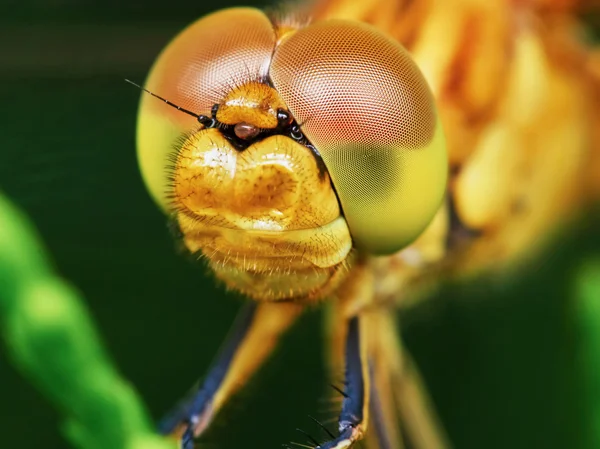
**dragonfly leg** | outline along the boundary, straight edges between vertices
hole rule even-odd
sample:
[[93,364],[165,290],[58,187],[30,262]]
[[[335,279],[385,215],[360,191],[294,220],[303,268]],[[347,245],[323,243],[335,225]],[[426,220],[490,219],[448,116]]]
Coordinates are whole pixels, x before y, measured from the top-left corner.
[[[451,446],[437,417],[415,364],[408,353],[403,347],[393,311],[381,308],[370,315],[370,324],[369,360],[372,370],[372,383],[371,388],[373,400],[371,405],[372,425],[379,449],[403,448],[403,441],[408,442],[407,446],[416,449],[449,449]],[[401,436],[398,422],[403,431]]]
[[[367,269],[357,270],[338,301],[329,308],[331,350],[329,359],[332,371],[337,374],[344,365],[346,376],[346,385],[340,419],[340,433],[338,437],[317,447],[324,449],[339,449],[346,448],[365,435],[368,447],[382,449],[400,449],[407,447],[414,449],[447,449],[451,447],[437,418],[415,365],[401,343],[394,310],[377,303],[372,296],[373,279]],[[348,421],[346,412],[353,407],[353,416],[361,418],[354,420],[351,432],[343,424]],[[360,344],[360,352],[356,348],[356,338]],[[370,429],[367,433],[367,420]]]
[[159,432],[179,438],[182,449],[193,449],[193,440],[207,429],[216,413],[221,407],[238,389],[242,387],[272,351],[280,335],[288,329],[302,310],[301,306],[289,303],[249,303],[241,310],[225,343],[202,384],[176,406],[159,424]]
[[369,380],[369,371],[364,360],[364,330],[362,326],[361,317],[357,315],[346,320],[345,357],[345,389],[341,391],[343,395],[342,408],[338,421],[338,436],[315,447],[315,449],[342,449],[347,448],[363,437],[367,424],[366,410],[368,410],[369,392],[368,388]]
[[[388,449],[403,449],[404,445],[401,436],[397,411],[392,393],[390,372],[379,352],[374,337],[378,332],[377,311],[365,310],[346,321],[345,329],[336,329],[334,335],[334,352],[338,353],[338,359],[345,358],[345,387],[343,392],[342,409],[339,418],[339,436],[323,444],[318,445],[315,449],[344,449],[350,447],[357,441],[366,437],[369,448]],[[340,336],[345,334],[345,346],[341,352],[339,346]],[[333,366],[339,366],[339,360],[334,360]],[[370,429],[367,433],[367,423]]]
[[355,442],[363,438],[368,422],[369,400],[370,391],[369,386],[370,371],[366,359],[366,354],[368,330],[365,314],[361,312],[365,306],[371,303],[373,296],[373,279],[371,271],[364,264],[353,267],[353,274],[337,293],[337,300],[331,303],[328,309],[329,315],[329,328],[332,351],[328,358],[333,372],[338,372],[344,367],[344,390],[339,390],[343,395],[341,412],[338,418],[338,435],[334,436],[328,431],[332,439],[321,444],[317,444],[314,449],[344,449],[349,447]]
[[371,377],[370,392],[370,409],[369,411],[371,419],[370,431],[366,436],[368,448],[387,449],[402,449],[413,446],[405,445],[404,435],[399,426],[400,421],[393,393],[392,381],[389,368],[385,359],[375,345],[369,353],[369,365]]

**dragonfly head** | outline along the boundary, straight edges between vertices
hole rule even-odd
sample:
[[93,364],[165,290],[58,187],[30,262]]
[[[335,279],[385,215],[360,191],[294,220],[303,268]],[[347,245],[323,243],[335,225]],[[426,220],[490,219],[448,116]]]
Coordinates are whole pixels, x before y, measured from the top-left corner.
[[378,255],[393,253],[410,243],[424,230],[441,203],[446,183],[446,150],[433,99],[423,76],[401,45],[367,25],[344,21],[323,21],[290,31],[289,25],[281,28],[262,12],[248,7],[218,11],[195,22],[170,43],[155,63],[144,87],[154,95],[142,96],[138,121],[138,156],[145,183],[156,202],[176,220],[188,250],[204,254],[215,273],[231,287],[258,300],[318,299],[333,291],[344,277],[356,252]]

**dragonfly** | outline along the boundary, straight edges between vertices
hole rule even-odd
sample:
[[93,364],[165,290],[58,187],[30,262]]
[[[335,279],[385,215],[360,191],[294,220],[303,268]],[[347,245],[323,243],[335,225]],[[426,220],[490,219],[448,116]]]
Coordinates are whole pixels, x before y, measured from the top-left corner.
[[585,2],[558,1],[416,0],[376,1],[324,0],[290,12],[285,9],[268,12],[246,7],[223,9],[198,19],[173,39],[156,60],[142,89],[137,126],[138,162],[149,194],[166,214],[186,251],[205,261],[221,284],[249,298],[203,382],[182,399],[160,423],[160,432],[175,437],[183,449],[192,449],[233,394],[243,387],[305,308],[320,304],[330,308],[330,358],[332,371],[345,373],[337,429],[323,442],[310,437],[314,449],[343,449],[363,439],[373,448],[442,449],[452,447],[435,413],[415,366],[400,339],[394,309],[412,304],[443,276],[465,276],[524,263],[550,238],[552,230],[600,193],[600,137],[594,124],[600,121],[600,52],[578,35],[583,26],[573,15]]

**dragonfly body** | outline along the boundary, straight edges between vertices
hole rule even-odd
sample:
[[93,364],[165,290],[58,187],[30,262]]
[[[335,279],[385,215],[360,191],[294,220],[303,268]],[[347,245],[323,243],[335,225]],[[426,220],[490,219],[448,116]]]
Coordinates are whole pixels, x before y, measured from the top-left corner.
[[[560,50],[576,44],[564,32],[564,24],[542,28],[537,22],[553,5],[526,6],[504,2],[454,1],[366,2],[359,8],[352,2],[330,0],[313,5],[314,24],[270,18],[258,10],[243,8],[220,11],[192,24],[161,54],[148,79],[140,108],[138,139],[140,166],[150,193],[175,222],[187,250],[204,258],[222,282],[258,302],[242,311],[238,325],[204,383],[168,415],[160,429],[176,436],[186,449],[204,432],[221,406],[249,378],[305,306],[328,299],[331,305],[331,358],[333,370],[345,366],[345,387],[337,434],[316,446],[324,449],[348,447],[365,436],[375,448],[400,448],[407,439],[415,449],[435,449],[449,446],[429,404],[416,371],[401,346],[389,307],[409,299],[419,288],[444,272],[466,273],[515,260],[536,246],[554,225],[596,191],[589,169],[599,160],[588,115],[598,113],[586,92],[597,92],[598,80],[575,71],[589,60],[584,46],[576,53]],[[557,62],[565,53],[577,55],[565,65]],[[397,41],[409,48],[415,63]],[[556,17],[564,17],[564,9],[557,8]]]

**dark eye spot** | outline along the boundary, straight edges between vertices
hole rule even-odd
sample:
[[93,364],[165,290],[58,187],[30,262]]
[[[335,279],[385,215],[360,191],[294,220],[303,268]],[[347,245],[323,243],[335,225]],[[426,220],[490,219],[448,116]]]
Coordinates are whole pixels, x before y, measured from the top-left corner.
[[237,137],[244,140],[248,140],[255,137],[260,133],[260,129],[253,125],[243,122],[241,123],[237,123],[234,127],[234,132]]
[[290,121],[291,117],[288,111],[287,111],[283,109],[278,109],[277,114],[277,119],[280,125],[287,125]]

